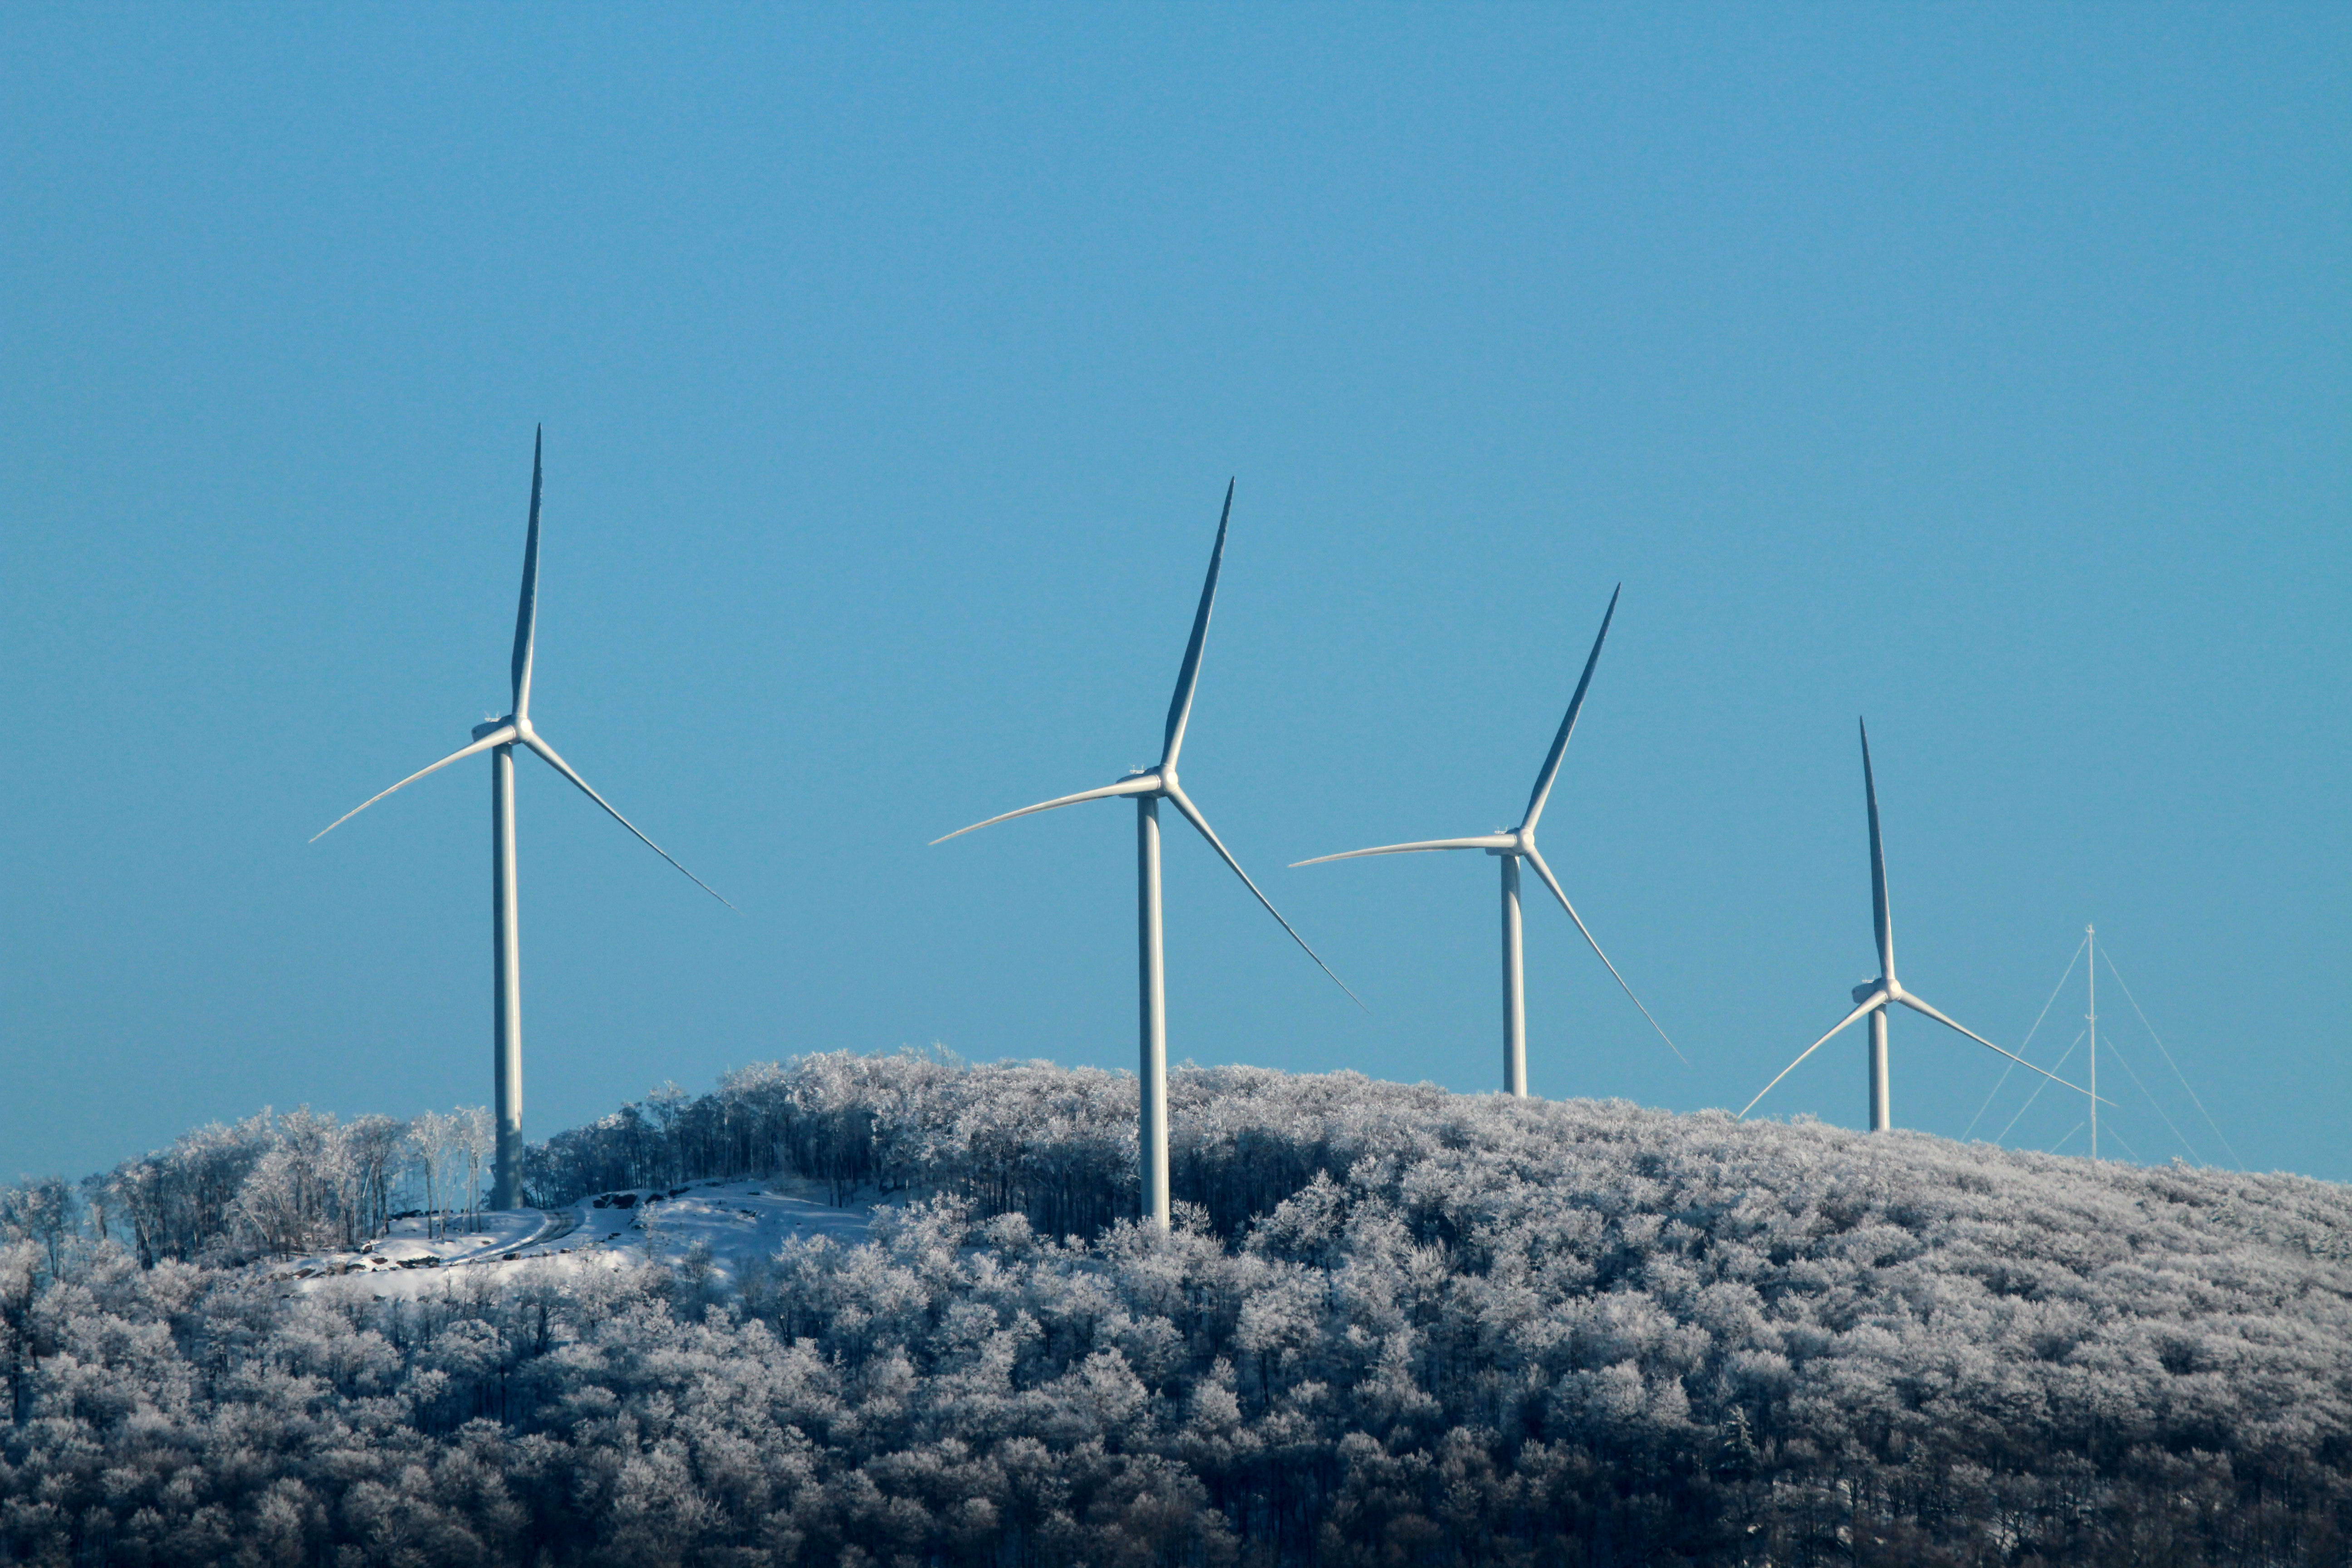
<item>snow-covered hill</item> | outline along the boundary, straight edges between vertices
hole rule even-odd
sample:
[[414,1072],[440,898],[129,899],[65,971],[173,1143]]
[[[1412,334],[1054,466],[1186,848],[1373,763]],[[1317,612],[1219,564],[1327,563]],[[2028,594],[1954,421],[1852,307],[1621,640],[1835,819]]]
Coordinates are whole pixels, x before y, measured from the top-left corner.
[[[398,1232],[372,1250],[248,1258],[321,1184],[270,1144],[244,1165],[266,1206],[215,1181],[226,1142],[202,1138],[97,1192],[132,1247],[49,1232],[0,1247],[0,1561],[729,1563],[2333,1563],[2352,1544],[2352,1192],[2302,1177],[2093,1163],[1928,1139],[1652,1111],[1620,1102],[1525,1102],[1332,1076],[1189,1068],[1172,1077],[1177,1230],[1133,1227],[1133,1079],[1047,1066],[829,1056],[738,1074],[700,1100],[667,1094],[533,1151],[534,1215],[450,1239]],[[156,1237],[203,1236],[199,1214],[224,1215],[222,1263],[159,1251]]]

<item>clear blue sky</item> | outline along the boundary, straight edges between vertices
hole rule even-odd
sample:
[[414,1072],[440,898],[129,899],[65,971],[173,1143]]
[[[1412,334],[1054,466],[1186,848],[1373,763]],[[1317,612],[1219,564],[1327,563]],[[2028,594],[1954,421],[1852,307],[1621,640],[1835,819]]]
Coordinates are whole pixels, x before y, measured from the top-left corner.
[[[311,845],[316,829],[501,711],[533,423],[548,426],[549,496],[535,714],[590,781],[745,911],[718,907],[529,759],[520,763],[529,1132],[541,1137],[649,1089],[801,1051],[942,1044],[966,1056],[1133,1065],[1132,827],[1125,806],[1079,807],[927,849],[945,830],[1150,760],[1226,477],[1240,492],[1184,777],[1231,846],[1370,1009],[1349,1007],[1194,840],[1171,841],[1169,912],[1173,1054],[1489,1089],[1498,1073],[1493,867],[1466,856],[1281,868],[1358,845],[1484,831],[1516,816],[1612,584],[1625,597],[1545,831],[1570,893],[1692,1063],[1667,1057],[1554,908],[1528,910],[1534,1089],[1735,1108],[1832,1020],[1873,966],[1854,717],[1873,722],[1906,983],[1998,1041],[2021,1039],[2090,920],[2243,1160],[2347,1179],[2347,324],[2352,324],[2352,16],[2339,6],[1759,8],[11,8],[0,21],[0,704],[1,1173],[88,1170],[262,1103],[403,1113],[489,1097],[486,766],[452,768]],[[1990,1054],[1906,1016],[1895,1025],[1897,1123],[1958,1135],[2000,1076]],[[1864,1119],[1859,1036],[1818,1054],[1765,1109]],[[2215,1151],[2103,983],[2125,1058]],[[2179,1147],[2128,1091],[2114,1125],[2148,1159]],[[2011,1136],[2049,1146],[2073,1118],[2044,1097]],[[2046,1062],[2078,1026],[2075,994],[2034,1042]]]

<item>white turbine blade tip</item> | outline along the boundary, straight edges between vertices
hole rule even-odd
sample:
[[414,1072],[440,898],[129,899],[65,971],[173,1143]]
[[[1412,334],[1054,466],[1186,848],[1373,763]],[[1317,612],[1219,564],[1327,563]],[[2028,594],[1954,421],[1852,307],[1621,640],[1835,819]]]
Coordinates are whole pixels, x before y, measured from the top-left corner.
[[476,740],[467,746],[411,774],[364,801],[313,836],[308,842],[315,843],[335,828],[385,797],[451,763],[514,740],[515,734],[511,726],[502,726]]
[[1167,795],[1259,902],[1316,964],[1360,1009],[1370,1012],[1364,1002],[1329,967],[1263,893],[1219,838],[1197,807],[1181,791],[1171,788]]
[[1741,1120],[1784,1079],[1813,1053],[1844,1029],[1876,1007],[1885,1004],[1888,999],[1884,992],[1879,992],[1865,1000],[1835,1026],[1803,1051],[1769,1082],[1738,1114],[1735,1120]]
[[1593,951],[1626,994],[1676,1058],[1686,1068],[1690,1065],[1688,1059],[1657,1022],[1599,944],[1565,894],[1564,889],[1541,857],[1529,848],[1525,856],[1538,871],[1540,878],[1552,891]]
[[1470,838],[1412,842],[1376,847],[1311,858],[1290,864],[1289,868],[1353,858],[1395,854],[1464,849],[1507,847],[1511,841],[1507,836],[1483,836]]
[[1114,798],[1151,793],[1159,787],[1156,776],[1146,774],[1124,780],[1111,785],[1055,798],[996,816],[958,829],[929,842],[930,847],[995,824],[1064,806],[1106,798]]
[[729,900],[656,843],[607,802],[541,738],[535,735],[526,742],[532,751],[553,767],[641,842],[697,886],[727,907],[740,913]]
[[1899,998],[1904,1005],[1959,1033],[1974,1041],[2074,1092],[2085,1094],[2099,1103],[2114,1104],[2085,1089],[2062,1079],[2017,1054],[1999,1046],[1948,1016],[1922,999],[1906,992]]

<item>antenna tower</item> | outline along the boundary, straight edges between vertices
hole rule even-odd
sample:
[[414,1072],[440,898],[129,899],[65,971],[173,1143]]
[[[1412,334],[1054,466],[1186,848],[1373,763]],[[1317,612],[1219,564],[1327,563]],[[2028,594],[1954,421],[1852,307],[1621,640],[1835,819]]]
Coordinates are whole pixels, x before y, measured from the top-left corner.
[[2098,1159],[2097,1081],[2097,1051],[2095,991],[2095,965],[2096,960],[2095,926],[2086,924],[2088,1000],[2087,1024],[2089,1050],[2090,1129],[2090,1158],[2095,1162]]

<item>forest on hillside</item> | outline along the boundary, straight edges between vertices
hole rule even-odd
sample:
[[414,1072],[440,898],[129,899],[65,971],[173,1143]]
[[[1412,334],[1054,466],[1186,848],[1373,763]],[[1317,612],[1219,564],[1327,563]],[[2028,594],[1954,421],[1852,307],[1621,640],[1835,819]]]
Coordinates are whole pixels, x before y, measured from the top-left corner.
[[[693,1257],[628,1271],[446,1277],[421,1300],[375,1298],[359,1277],[291,1289],[267,1260],[362,1234],[406,1195],[419,1146],[399,1123],[268,1115],[201,1132],[80,1184],[27,1183],[0,1199],[0,1562],[57,1563],[591,1564],[2328,1563],[2352,1563],[2352,1192],[2303,1177],[2099,1164],[1928,1138],[1660,1113],[1619,1102],[1545,1102],[1247,1068],[1181,1068],[1171,1079],[1179,1224],[1166,1236],[1134,1226],[1135,1080],[1102,1071],[835,1054],[743,1070],[698,1098],[667,1090],[530,1152],[535,1202],[720,1176],[797,1176],[877,1209],[871,1246],[793,1242],[728,1288]],[[463,1185],[463,1129],[440,1142],[442,1192]]]

